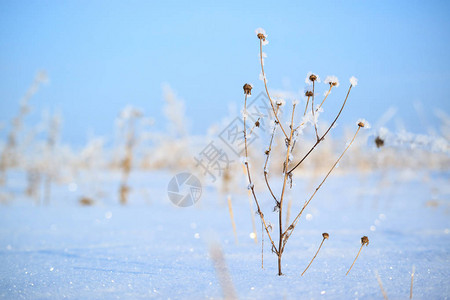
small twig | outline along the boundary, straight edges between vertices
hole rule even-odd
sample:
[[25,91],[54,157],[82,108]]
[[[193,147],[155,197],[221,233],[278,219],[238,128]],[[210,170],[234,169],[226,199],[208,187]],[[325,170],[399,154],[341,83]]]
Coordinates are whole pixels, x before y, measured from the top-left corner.
[[360,253],[364,245],[368,246],[369,242],[369,240],[367,236],[363,236],[361,239],[361,248],[360,248],[356,257],[348,271],[347,270],[346,276],[348,275],[354,264],[359,256]]
[[312,147],[306,154],[288,173],[290,173],[298,167],[310,154],[315,148],[325,137],[334,125],[342,112],[347,100],[352,87],[352,85],[350,85],[350,86],[345,99],[341,108],[334,120],[329,127],[325,133],[321,136],[319,140],[317,140],[315,144]]
[[317,251],[312,259],[301,275],[302,277],[303,275],[307,270],[309,268],[313,261],[316,257],[320,250],[325,240],[329,238],[329,234],[328,233],[324,233],[322,234],[323,238],[323,239]]
[[323,100],[316,110],[316,112],[320,109],[330,93],[331,93],[331,90],[333,86],[334,85],[330,84],[330,87]]
[[[264,172],[264,175],[265,181],[270,193],[274,199],[277,204],[278,204],[278,199],[277,201],[276,197],[273,192],[269,183],[268,176],[268,170],[267,168],[270,155],[272,148],[273,141],[276,129],[278,123],[279,122],[275,121],[274,127],[272,131],[271,139],[270,140],[269,147],[266,152],[266,159],[263,172]],[[279,108],[277,105],[277,108],[276,113],[278,113]]]
[[[254,190],[254,185],[251,178],[250,170],[248,162],[248,148],[247,141],[246,118],[245,114],[243,120],[244,124],[244,134],[245,156],[246,160],[245,163],[249,184],[254,200],[257,206],[257,212],[261,219],[264,225],[264,227],[272,245],[272,247],[275,251],[277,255],[279,251],[276,247],[271,236],[267,225],[265,221],[264,216],[262,212]],[[247,101],[247,97],[251,92],[251,86],[245,83],[244,88],[245,99],[244,104],[244,111],[246,115],[247,111],[247,107],[246,105]]]
[[286,138],[288,138],[288,137],[278,117],[272,100],[269,93],[267,85],[266,76],[265,76],[262,52],[262,43],[263,41],[260,37],[260,61],[263,79],[266,92],[266,93],[268,97],[273,111],[275,115],[275,117],[279,124],[282,131]]
[[309,102],[310,96],[308,96],[307,101],[305,108],[304,115],[303,116],[307,115],[306,114]]
[[319,141],[319,137],[317,127],[315,116],[314,107],[314,96],[315,84],[315,80],[313,80],[313,93],[311,105],[311,108],[313,120],[316,136],[316,140]]
[[375,276],[376,274],[377,280],[379,285],[383,296],[385,300],[388,300],[387,294],[384,289],[383,286],[381,279],[377,271],[375,271]]

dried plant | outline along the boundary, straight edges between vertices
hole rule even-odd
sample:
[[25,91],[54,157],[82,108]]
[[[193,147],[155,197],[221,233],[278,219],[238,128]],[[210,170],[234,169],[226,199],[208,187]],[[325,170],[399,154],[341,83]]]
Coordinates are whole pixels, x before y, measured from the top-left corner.
[[238,243],[238,238],[237,234],[236,225],[234,219],[234,217],[232,205],[231,196],[228,196],[227,199],[228,206],[229,210],[230,218],[232,225],[236,246]]
[[125,139],[125,153],[120,165],[122,176],[121,182],[119,190],[119,196],[120,202],[123,206],[128,203],[128,197],[130,189],[127,184],[128,178],[132,168],[134,153],[134,149],[136,145],[136,137],[135,126],[136,120],[142,117],[143,115],[141,111],[128,105],[121,113],[118,120],[118,125],[120,129],[121,129]]
[[20,109],[18,115],[13,118],[10,131],[7,138],[7,142],[2,151],[0,155],[0,184],[4,184],[6,179],[6,170],[11,167],[17,165],[17,154],[18,140],[20,132],[23,126],[24,120],[27,114],[30,112],[31,108],[29,104],[30,100],[33,96],[38,91],[41,84],[48,82],[48,78],[45,71],[39,71],[35,77],[32,84],[29,88],[24,96],[20,102]]
[[209,251],[216,273],[217,277],[223,293],[224,299],[237,299],[237,295],[230,275],[228,269],[221,247],[217,244],[211,244]]
[[[282,275],[281,260],[287,242],[294,230],[303,212],[351,145],[362,127],[368,127],[368,123],[363,120],[357,122],[357,129],[353,138],[334,164],[311,196],[305,202],[296,216],[289,226],[283,224],[285,197],[288,186],[292,189],[293,173],[310,155],[323,140],[335,125],[344,108],[351,90],[357,83],[356,77],[351,77],[348,91],[341,107],[330,126],[321,134],[318,125],[318,117],[327,98],[333,88],[339,86],[339,82],[335,76],[328,76],[325,81],[330,86],[319,106],[314,106],[316,83],[321,81],[317,74],[309,73],[305,81],[310,85],[305,92],[307,99],[301,122],[295,121],[295,111],[298,101],[293,101],[288,126],[281,121],[281,108],[285,103],[283,99],[272,100],[267,84],[267,80],[264,68],[264,60],[265,54],[262,50],[264,45],[268,44],[266,32],[260,28],[255,31],[259,40],[261,72],[260,78],[262,79],[272,112],[274,125],[271,131],[269,146],[265,152],[266,158],[263,171],[266,187],[275,203],[274,212],[278,213],[278,242],[271,234],[271,226],[263,212],[255,190],[255,186],[249,163],[249,156],[247,127],[248,123],[247,98],[251,95],[252,85],[246,83],[243,87],[245,96],[243,113],[245,157],[244,162],[249,183],[248,187],[251,192],[257,208],[257,212],[271,244],[272,251],[278,257],[278,275]],[[268,162],[273,150],[273,143],[277,128],[280,129],[285,146],[284,153],[275,155],[284,157],[281,174],[283,179],[281,188],[278,198],[270,183]],[[300,142],[298,138],[300,134],[309,123],[314,127],[315,142],[302,158],[294,162],[292,154],[296,145]]]
[[386,291],[385,291],[380,277],[377,271],[375,271],[375,273],[380,289],[385,300],[388,300],[388,297]]
[[301,275],[302,277],[304,274],[310,266],[311,265],[313,261],[316,257],[320,250],[323,244],[326,239],[329,239],[329,235],[328,233],[324,233],[322,234],[323,238],[322,241],[317,251],[312,259]]
[[347,272],[346,275],[348,275],[354,264],[359,256],[364,245],[368,246],[369,242],[369,240],[367,236],[363,236],[361,239],[361,246],[359,250],[355,259]]

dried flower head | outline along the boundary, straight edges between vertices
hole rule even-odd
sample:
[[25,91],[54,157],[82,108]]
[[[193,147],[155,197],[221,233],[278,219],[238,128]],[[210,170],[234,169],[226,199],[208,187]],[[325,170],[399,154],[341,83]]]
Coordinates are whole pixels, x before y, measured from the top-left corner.
[[283,106],[285,104],[285,100],[283,99],[280,99],[276,100],[276,105],[279,106]]
[[358,82],[358,79],[356,77],[352,76],[349,80],[351,85],[354,86],[356,86]]
[[371,128],[370,124],[367,120],[363,119],[359,119],[357,122],[357,126],[361,127],[362,128],[368,129]]
[[310,90],[306,90],[305,92],[305,96],[310,97],[314,96],[313,95],[313,92]]
[[375,139],[375,143],[378,149],[379,148],[380,148],[384,146],[384,140],[378,136]]
[[313,72],[308,72],[308,73],[305,79],[305,83],[309,85],[313,84],[311,83],[314,82],[320,82],[320,77],[316,74],[311,73]]
[[329,239],[329,234],[327,233],[323,233],[322,235],[324,239]]
[[327,83],[331,86],[338,87],[339,85],[339,81],[337,77],[335,76],[327,76],[324,82]]
[[368,246],[369,244],[369,240],[367,236],[363,236],[361,239],[361,244],[364,245]]
[[244,91],[244,94],[247,95],[251,95],[252,85],[247,83],[246,84],[245,83],[243,87]]
[[261,40],[263,45],[267,45],[268,43],[267,39],[267,35],[264,29],[262,28],[257,28],[255,31],[256,34],[258,38],[259,39]]

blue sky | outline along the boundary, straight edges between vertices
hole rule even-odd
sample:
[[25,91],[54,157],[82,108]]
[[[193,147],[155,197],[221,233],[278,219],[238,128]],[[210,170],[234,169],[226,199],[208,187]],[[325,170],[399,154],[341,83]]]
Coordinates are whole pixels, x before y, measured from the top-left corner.
[[30,125],[40,121],[42,111],[61,112],[63,119],[62,142],[81,146],[90,135],[112,137],[115,119],[121,109],[128,104],[141,108],[156,120],[155,129],[164,129],[162,84],[168,83],[185,102],[187,115],[191,120],[190,133],[203,134],[211,124],[226,115],[230,104],[242,105],[242,85],[246,82],[254,83],[256,92],[262,90],[258,60],[259,43],[253,31],[261,26],[268,32],[270,44],[263,50],[267,53],[266,68],[270,88],[296,91],[303,90],[306,73],[312,70],[324,78],[328,75],[337,75],[342,84],[333,94],[327,110],[334,111],[345,94],[349,77],[353,75],[360,79],[339,124],[352,124],[361,116],[374,122],[390,107],[397,107],[396,123],[402,122],[409,131],[425,132],[424,121],[419,119],[412,104],[422,102],[426,124],[439,126],[432,112],[438,108],[450,114],[447,86],[450,81],[450,34],[450,1],[264,1],[252,2],[232,1],[222,2],[210,1],[0,1],[0,121],[7,125],[18,109],[18,103],[38,70],[46,69],[51,81],[30,101],[34,112],[26,119]]

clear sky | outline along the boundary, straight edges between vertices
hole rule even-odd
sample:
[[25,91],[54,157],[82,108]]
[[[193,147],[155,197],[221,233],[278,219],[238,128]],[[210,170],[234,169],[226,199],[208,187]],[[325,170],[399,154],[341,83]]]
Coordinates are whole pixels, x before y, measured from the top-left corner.
[[[43,69],[48,72],[50,83],[42,88],[30,103],[34,110],[28,118],[30,125],[39,121],[43,110],[60,111],[63,117],[62,142],[78,145],[85,143],[89,134],[111,137],[118,112],[128,104],[141,108],[156,120],[156,129],[164,128],[162,113],[162,84],[168,83],[185,102],[187,116],[191,119],[190,132],[196,134],[205,133],[207,127],[227,114],[229,104],[242,105],[242,85],[246,82],[255,83],[255,91],[262,91],[258,59],[259,44],[254,32],[257,27],[263,27],[268,34],[266,69],[270,87],[297,92],[305,87],[304,79],[308,71],[316,72],[323,78],[327,75],[337,75],[342,84],[332,96],[328,110],[334,110],[345,94],[349,77],[353,75],[360,79],[339,124],[350,124],[362,117],[374,122],[390,107],[397,107],[397,122],[403,122],[409,131],[424,132],[424,122],[437,126],[433,112],[437,107],[449,114],[448,86],[450,82],[450,1],[259,1],[255,2],[225,1],[2,1],[0,6],[0,121],[7,125],[18,109],[18,102],[30,84],[37,71]],[[421,101],[426,119],[421,120],[412,106]]]

